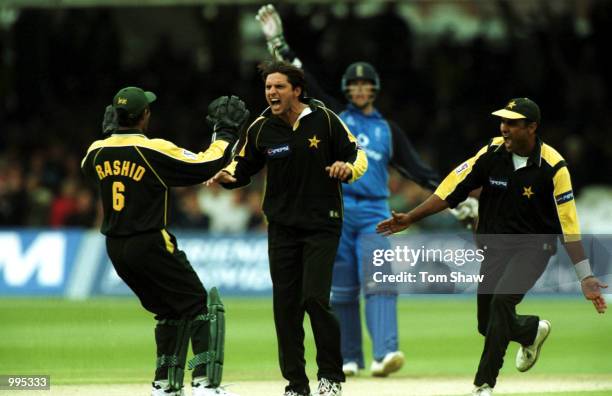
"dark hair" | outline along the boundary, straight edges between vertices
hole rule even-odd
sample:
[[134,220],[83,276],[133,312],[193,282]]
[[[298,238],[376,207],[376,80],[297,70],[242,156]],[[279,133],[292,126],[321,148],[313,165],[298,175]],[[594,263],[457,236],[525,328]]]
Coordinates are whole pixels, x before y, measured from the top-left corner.
[[301,87],[302,91],[299,97],[301,99],[305,98],[306,83],[303,70],[295,66],[288,62],[272,60],[272,61],[263,62],[257,66],[264,82],[265,82],[269,74],[278,73],[286,75],[289,83],[291,84],[293,88],[297,87]]
[[129,114],[125,109],[120,108],[116,109],[117,115],[117,121],[119,126],[124,127],[133,127],[137,126],[140,121],[144,116],[145,110],[149,107],[145,107],[138,115]]

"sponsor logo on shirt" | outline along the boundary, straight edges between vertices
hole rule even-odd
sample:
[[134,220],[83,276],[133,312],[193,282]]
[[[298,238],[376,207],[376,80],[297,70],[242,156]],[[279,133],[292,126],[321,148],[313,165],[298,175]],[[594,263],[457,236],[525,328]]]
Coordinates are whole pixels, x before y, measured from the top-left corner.
[[561,204],[568,202],[574,199],[573,191],[571,190],[566,192],[565,192],[556,196],[555,198],[558,205]]
[[285,144],[279,146],[271,147],[266,150],[266,153],[269,158],[280,158],[285,157],[289,155],[291,150],[289,144]]
[[493,179],[495,178],[489,177],[489,182],[491,186],[501,188],[507,188],[508,183],[507,180]]

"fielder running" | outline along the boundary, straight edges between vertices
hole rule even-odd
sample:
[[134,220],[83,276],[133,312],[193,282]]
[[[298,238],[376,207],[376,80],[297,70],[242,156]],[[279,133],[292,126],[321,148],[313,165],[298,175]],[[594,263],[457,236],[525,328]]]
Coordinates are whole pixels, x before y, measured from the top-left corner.
[[599,313],[604,313],[607,307],[600,288],[608,287],[594,277],[583,249],[569,171],[564,160],[556,150],[544,143],[536,133],[540,123],[540,110],[536,103],[527,98],[514,98],[504,108],[491,114],[500,117],[501,137],[494,138],[473,157],[460,165],[445,178],[433,195],[418,207],[407,213],[393,213],[393,217],[382,222],[377,227],[378,232],[387,235],[398,232],[426,217],[458,204],[474,189],[481,187],[477,241],[486,254],[479,273],[485,277],[478,287],[477,304],[478,331],[485,337],[483,350],[474,382],[473,396],[491,396],[509,343],[513,340],[521,345],[516,357],[515,366],[521,373],[529,370],[537,361],[543,344],[551,330],[551,323],[533,315],[518,315],[515,308],[544,272],[550,257],[555,253],[557,237],[561,237],[565,248],[572,261],[584,295]]

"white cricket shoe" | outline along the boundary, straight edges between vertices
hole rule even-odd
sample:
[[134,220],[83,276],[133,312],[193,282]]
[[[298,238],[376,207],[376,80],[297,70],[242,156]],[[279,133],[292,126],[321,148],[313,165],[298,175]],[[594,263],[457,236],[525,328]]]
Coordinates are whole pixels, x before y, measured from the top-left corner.
[[212,388],[208,387],[209,383],[207,377],[202,377],[200,378],[196,378],[191,382],[192,390],[192,396],[238,396],[237,394],[229,392],[222,387]]
[[493,392],[493,390],[487,383],[475,388],[472,392],[472,396],[492,396]]
[[176,391],[170,390],[168,380],[160,380],[152,382],[152,387],[151,396],[184,396],[184,390]]
[[319,382],[317,391],[316,396],[342,396],[342,388],[340,383],[329,380],[325,378],[321,378]]
[[394,351],[386,354],[382,361],[378,362],[374,360],[371,365],[371,374],[376,377],[385,377],[392,373],[396,372],[401,369],[405,361],[405,357],[402,351]]
[[540,320],[538,326],[537,334],[533,344],[527,347],[521,346],[517,352],[515,363],[517,370],[521,372],[527,371],[534,366],[538,359],[542,345],[550,333],[551,329],[551,323],[547,320]]
[[343,364],[342,368],[343,372],[347,377],[356,376],[359,372],[359,367],[357,363],[358,362],[351,361],[344,364]]

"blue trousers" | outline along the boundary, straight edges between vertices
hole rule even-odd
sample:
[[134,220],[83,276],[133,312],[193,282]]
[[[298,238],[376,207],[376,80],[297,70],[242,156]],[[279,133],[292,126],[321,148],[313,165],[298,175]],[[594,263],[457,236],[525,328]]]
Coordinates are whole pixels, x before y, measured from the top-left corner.
[[[344,201],[344,216],[342,233],[333,272],[331,302],[340,323],[341,337],[341,347],[344,364],[353,360],[362,368],[364,367],[360,310],[360,296],[362,287],[363,265],[371,265],[370,257],[363,257],[373,243],[383,248],[387,247],[386,241],[375,233],[377,223],[391,216],[387,201],[383,199],[373,200],[361,199],[345,194]],[[366,322],[373,346],[373,359],[381,361],[388,352],[398,351],[397,304],[397,293],[376,293],[365,293],[365,304]]]

